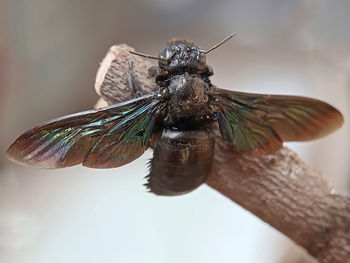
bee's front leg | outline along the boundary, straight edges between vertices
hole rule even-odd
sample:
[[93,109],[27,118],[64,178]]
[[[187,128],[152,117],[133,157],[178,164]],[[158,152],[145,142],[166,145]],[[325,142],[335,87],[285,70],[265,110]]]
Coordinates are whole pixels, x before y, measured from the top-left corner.
[[133,68],[133,62],[131,61],[129,61],[129,68],[126,72],[127,80],[127,85],[129,89],[132,93],[134,98],[140,97],[145,94],[147,93],[142,88],[142,86]]

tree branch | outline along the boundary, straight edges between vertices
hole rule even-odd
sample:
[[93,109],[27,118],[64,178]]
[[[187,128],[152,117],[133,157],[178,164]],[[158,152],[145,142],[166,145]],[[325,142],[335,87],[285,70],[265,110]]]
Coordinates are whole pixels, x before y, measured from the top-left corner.
[[298,158],[296,154],[285,147],[272,154],[261,156],[254,156],[250,154],[244,154],[235,152],[230,145],[224,142],[217,142],[215,150],[213,169],[206,183],[218,191],[254,214],[296,242],[321,262],[350,262],[350,198],[339,194],[332,189],[326,179]]
[[[292,152],[285,147],[271,155],[257,156],[235,152],[229,144],[222,141],[216,143],[213,168],[211,173],[206,183],[289,237],[322,262],[350,262],[350,198],[334,193],[327,180],[303,162]],[[135,49],[123,44],[111,47],[103,61],[97,75],[95,88],[101,98],[96,108],[132,98],[131,92],[126,89],[126,72],[129,66],[129,61],[133,62],[135,71],[148,91],[154,89],[154,80],[147,79],[148,70],[151,66],[149,61],[138,56],[132,55],[128,52]]]

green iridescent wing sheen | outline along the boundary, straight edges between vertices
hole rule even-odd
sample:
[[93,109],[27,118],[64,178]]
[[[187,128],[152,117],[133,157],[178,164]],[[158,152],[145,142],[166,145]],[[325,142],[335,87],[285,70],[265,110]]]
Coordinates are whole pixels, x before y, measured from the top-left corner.
[[273,151],[281,147],[283,141],[304,141],[316,139],[324,136],[332,132],[338,128],[343,124],[343,117],[340,112],[330,105],[324,102],[314,99],[296,96],[276,95],[267,95],[238,92],[218,89],[218,99],[221,110],[218,114],[218,119],[222,137],[227,141],[234,144],[238,150],[247,151],[254,151],[258,153],[265,153]]
[[8,158],[16,162],[39,167],[50,168],[59,168],[71,166],[81,163],[86,166],[96,168],[106,168],[117,167],[132,161],[137,158],[148,148],[157,111],[161,101],[156,99],[154,93],[140,98],[117,104],[96,110],[91,110],[58,118],[40,125],[28,131],[22,135],[11,145],[7,151]]

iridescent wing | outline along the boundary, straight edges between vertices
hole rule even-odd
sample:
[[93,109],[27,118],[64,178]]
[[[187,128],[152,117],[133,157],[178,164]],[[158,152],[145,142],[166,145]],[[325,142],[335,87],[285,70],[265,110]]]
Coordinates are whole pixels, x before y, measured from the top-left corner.
[[324,136],[332,132],[338,128],[343,124],[343,118],[340,112],[333,107],[326,103],[318,100],[304,97],[279,95],[268,95],[244,93],[218,89],[218,93],[217,97],[220,110],[218,113],[218,119],[222,137],[227,141],[234,144],[238,150],[247,151],[254,151],[258,153],[265,153],[273,151],[281,147],[283,141],[303,141],[316,139]]
[[85,166],[96,168],[106,168],[117,167],[130,162],[139,157],[148,148],[152,132],[152,130],[158,110],[161,104],[154,93],[143,97],[107,107],[97,110],[91,110],[58,118],[40,125],[28,131],[22,135],[11,145],[7,151],[8,158],[19,163],[46,168],[59,168],[71,166],[81,163]]

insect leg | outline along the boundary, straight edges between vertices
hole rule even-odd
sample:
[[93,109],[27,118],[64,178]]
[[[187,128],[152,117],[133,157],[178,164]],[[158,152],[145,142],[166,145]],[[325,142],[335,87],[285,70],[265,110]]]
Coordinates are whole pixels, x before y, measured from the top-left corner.
[[127,83],[128,87],[132,93],[134,98],[139,97],[140,97],[145,94],[141,86],[141,84],[133,68],[133,62],[131,61],[129,61],[129,68],[127,72],[126,71],[127,79]]

